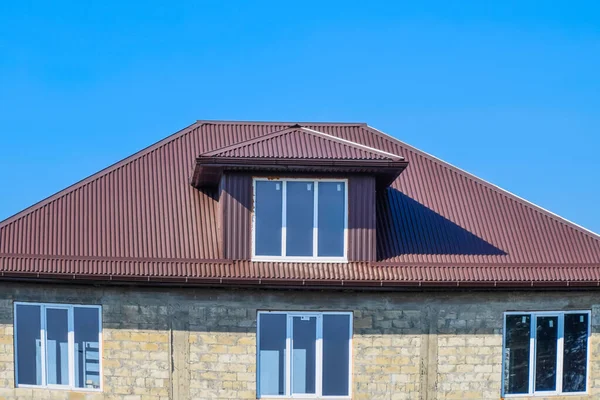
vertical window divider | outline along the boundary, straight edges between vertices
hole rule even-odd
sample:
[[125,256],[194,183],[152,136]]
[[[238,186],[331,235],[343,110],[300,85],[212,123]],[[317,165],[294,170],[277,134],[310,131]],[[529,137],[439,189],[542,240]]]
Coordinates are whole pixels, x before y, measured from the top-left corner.
[[353,363],[354,365],[353,356],[353,316],[350,316],[349,324],[348,328],[349,328],[348,334],[349,340],[349,351],[348,356],[349,360],[348,365],[348,377],[349,375],[348,384],[348,396],[352,396],[352,381],[351,377],[353,376],[352,371],[353,373]]
[[529,375],[530,379],[529,380],[529,393],[534,393],[535,387],[535,378],[536,380],[535,371],[535,352],[536,348],[535,343],[536,336],[537,318],[536,314],[530,314],[530,346]]
[[286,320],[287,318],[286,325],[287,332],[286,337],[286,358],[285,362],[286,364],[285,368],[286,374],[285,381],[286,379],[285,395],[289,397],[292,393],[291,384],[292,370],[291,372],[292,364],[291,360],[292,356],[292,348],[293,344],[292,340],[293,324],[293,318],[287,313]]
[[47,334],[46,325],[46,306],[42,305],[40,307],[41,328],[40,337],[40,349],[41,355],[40,353],[41,365],[41,380],[42,386],[47,386],[46,359],[46,338]]
[[592,316],[591,312],[587,312],[587,318],[588,322],[587,326],[586,347],[587,347],[586,358],[586,393],[590,386],[590,381],[592,377],[590,365],[590,361],[592,356],[590,341],[592,333]]
[[68,321],[68,360],[69,382],[69,386],[74,387],[75,385],[75,353],[74,330],[74,306],[69,306],[67,311]]
[[[256,373],[256,393],[259,394],[263,392],[260,386],[260,379],[261,367],[260,344],[261,320],[260,313],[257,313],[257,324],[256,347],[255,351],[256,357],[256,366],[257,364]],[[287,332],[287,325],[286,327],[286,334]],[[287,343],[287,336],[286,341]]]
[[314,199],[313,204],[314,208],[313,217],[313,257],[318,257],[318,194],[319,182],[314,180]]
[[98,311],[98,325],[99,329],[98,336],[99,345],[98,349],[99,351],[98,355],[99,361],[99,388],[102,392],[104,388],[103,359],[104,350],[103,347],[103,335],[102,314],[102,310],[101,307]]
[[287,222],[287,180],[281,181],[282,189],[282,242],[281,240],[282,245],[282,249],[281,253],[284,258],[286,256],[286,252]]
[[[14,365],[15,375],[15,385],[17,385],[19,381],[19,371],[17,351],[18,351],[17,344],[16,342],[18,337],[17,310],[17,305],[15,302],[13,305],[13,330],[14,344],[13,342],[15,356],[14,360],[15,366]],[[41,331],[41,316],[40,318],[40,333]],[[41,342],[40,345],[41,348]]]
[[564,346],[564,319],[565,313],[558,314],[558,325],[557,330],[558,334],[557,341],[557,367],[556,388],[558,393],[562,393],[563,379],[563,366],[564,358],[563,360]]
[[[252,252],[252,258],[256,257],[256,207],[257,187],[257,183],[256,179],[252,179],[252,200],[251,225],[251,236],[252,244],[251,242]],[[224,177],[221,178],[224,179]]]
[[348,201],[350,186],[350,180],[346,179],[344,182],[344,188],[345,192],[344,199],[344,236],[343,238],[344,242],[343,247],[344,245],[344,257],[348,257],[349,249],[348,242],[349,244],[348,234],[349,236],[348,227],[348,222],[349,214]]
[[316,324],[316,362],[316,366],[315,371],[316,375],[315,379],[316,393],[317,397],[322,397],[322,386],[323,364],[323,315],[317,315]]

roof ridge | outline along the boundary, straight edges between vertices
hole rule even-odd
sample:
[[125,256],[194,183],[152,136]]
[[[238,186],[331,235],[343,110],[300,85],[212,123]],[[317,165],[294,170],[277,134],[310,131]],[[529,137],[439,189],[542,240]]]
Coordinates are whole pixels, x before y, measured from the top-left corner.
[[248,121],[226,120],[197,120],[196,123],[203,124],[225,124],[240,125],[245,124],[262,125],[266,124],[273,125],[311,125],[334,126],[369,126],[364,122],[337,122],[299,121]]
[[369,125],[365,125],[369,130],[385,139],[397,142],[409,148],[413,151],[432,161],[437,163],[450,170],[460,174],[477,183],[513,200],[517,201],[535,211],[543,214],[562,224],[585,234],[595,240],[600,240],[600,234],[597,233],[540,206],[501,187],[477,176],[465,170],[424,151],[417,148],[407,143]]
[[0,229],[22,218],[38,209],[67,194],[87,184],[108,174],[117,169],[129,164],[147,154],[156,150],[188,133],[195,128],[203,125],[197,121],[150,145],[145,147],[131,155],[120,160],[78,181],[55,193],[6,218],[0,222]]
[[385,157],[390,158],[395,161],[404,160],[404,157],[375,148],[345,139],[329,134],[309,128],[303,126],[299,124],[295,124],[283,129],[282,129],[260,136],[236,143],[201,154],[200,156],[209,157],[228,151],[245,147],[257,143],[262,142],[293,132],[298,131],[315,136],[322,139],[328,140],[347,146],[353,147],[361,150],[370,152]]

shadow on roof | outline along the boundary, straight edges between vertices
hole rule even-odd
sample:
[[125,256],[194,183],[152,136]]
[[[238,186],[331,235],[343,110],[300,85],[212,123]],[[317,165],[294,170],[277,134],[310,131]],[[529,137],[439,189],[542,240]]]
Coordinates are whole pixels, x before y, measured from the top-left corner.
[[383,260],[407,254],[430,255],[486,255],[495,256],[506,255],[507,253],[411,198],[394,188],[388,188],[378,195],[377,204],[378,259]]

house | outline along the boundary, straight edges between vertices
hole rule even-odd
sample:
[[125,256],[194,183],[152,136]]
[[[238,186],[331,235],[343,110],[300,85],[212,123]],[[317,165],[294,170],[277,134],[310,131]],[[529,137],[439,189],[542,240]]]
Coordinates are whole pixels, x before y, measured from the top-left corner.
[[265,399],[274,398],[373,399],[479,399],[517,398],[600,399],[600,236],[362,123],[294,123],[200,121],[0,223],[0,399]]

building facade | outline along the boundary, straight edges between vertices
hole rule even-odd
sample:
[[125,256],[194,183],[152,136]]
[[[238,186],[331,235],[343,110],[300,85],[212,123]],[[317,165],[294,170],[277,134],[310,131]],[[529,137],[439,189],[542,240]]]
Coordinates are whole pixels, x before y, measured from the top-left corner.
[[295,398],[350,399],[479,399],[517,398],[600,399],[600,304],[597,289],[600,278],[600,237],[363,124],[313,124],[198,122],[174,135],[0,223],[0,399],[276,399]]

